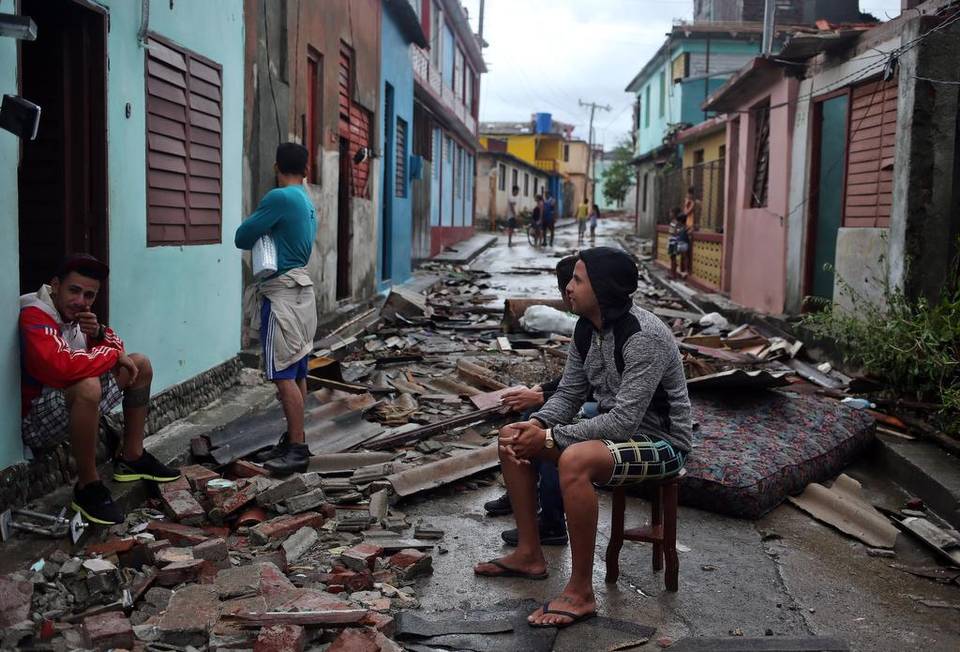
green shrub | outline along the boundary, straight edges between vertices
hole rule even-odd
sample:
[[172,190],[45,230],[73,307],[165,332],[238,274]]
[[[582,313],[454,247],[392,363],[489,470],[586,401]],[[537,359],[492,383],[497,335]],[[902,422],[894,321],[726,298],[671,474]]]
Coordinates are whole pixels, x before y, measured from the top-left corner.
[[879,307],[859,295],[843,279],[838,279],[839,290],[851,299],[853,308],[848,311],[834,310],[829,300],[815,300],[824,310],[806,316],[803,322],[815,335],[833,340],[846,363],[881,381],[891,390],[902,397],[940,405],[936,417],[939,428],[951,434],[960,434],[960,286],[945,287],[938,303],[932,304],[924,299],[909,299],[899,290],[887,290],[885,294],[886,306]]

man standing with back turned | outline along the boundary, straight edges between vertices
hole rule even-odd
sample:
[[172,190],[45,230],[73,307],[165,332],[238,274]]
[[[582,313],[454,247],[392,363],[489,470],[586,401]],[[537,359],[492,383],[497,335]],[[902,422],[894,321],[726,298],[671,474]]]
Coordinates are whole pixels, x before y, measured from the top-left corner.
[[306,379],[309,359],[317,326],[316,304],[313,283],[305,268],[309,260],[316,231],[315,210],[303,185],[308,163],[308,152],[302,145],[287,142],[278,146],[274,168],[278,187],[266,194],[253,214],[240,225],[235,236],[235,245],[241,249],[250,250],[261,236],[270,235],[277,246],[278,272],[256,285],[257,308],[251,322],[258,321],[267,379],[275,383],[288,428],[275,446],[256,455],[252,458],[279,476],[307,470],[310,455],[304,432],[304,408],[307,390]]

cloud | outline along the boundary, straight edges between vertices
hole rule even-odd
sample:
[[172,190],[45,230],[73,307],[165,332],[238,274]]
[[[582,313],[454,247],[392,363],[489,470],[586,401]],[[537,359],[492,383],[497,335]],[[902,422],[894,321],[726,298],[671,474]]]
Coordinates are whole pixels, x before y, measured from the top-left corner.
[[[692,18],[693,0],[485,0],[484,38],[490,45],[484,52],[489,70],[481,79],[480,120],[526,120],[535,112],[550,112],[556,119],[577,125],[573,135],[588,139],[589,110],[578,105],[580,100],[611,106],[611,111],[597,111],[594,123],[596,141],[610,148],[629,133],[634,97],[622,90],[662,44],[675,19]],[[861,7],[883,19],[899,14],[900,0],[862,0]],[[464,0],[475,30],[478,22],[479,0]]]

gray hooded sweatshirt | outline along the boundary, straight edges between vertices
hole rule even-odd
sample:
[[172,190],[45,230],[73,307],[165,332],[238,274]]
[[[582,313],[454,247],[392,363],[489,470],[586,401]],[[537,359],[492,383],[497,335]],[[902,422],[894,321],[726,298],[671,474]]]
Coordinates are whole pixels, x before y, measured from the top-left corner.
[[[605,248],[596,248],[580,253],[603,313],[603,328],[598,332],[589,321],[580,325],[590,329],[591,343],[585,361],[575,343],[571,342],[562,379],[557,390],[541,409],[531,416],[550,428],[558,446],[565,447],[580,441],[601,440],[624,442],[639,433],[664,439],[679,451],[690,452],[692,423],[690,405],[680,352],[671,331],[657,316],[632,304],[631,294],[636,288],[636,266],[622,251]],[[601,414],[593,418],[571,423],[591,391]],[[614,328],[630,335],[623,340],[623,374],[617,371]]]

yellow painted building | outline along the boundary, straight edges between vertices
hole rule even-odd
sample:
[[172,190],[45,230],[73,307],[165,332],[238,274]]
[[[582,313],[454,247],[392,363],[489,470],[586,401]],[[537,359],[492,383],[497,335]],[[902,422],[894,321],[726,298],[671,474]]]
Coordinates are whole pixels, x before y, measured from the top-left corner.
[[683,164],[684,196],[687,188],[693,187],[695,196],[700,203],[699,228],[704,231],[721,232],[723,228],[725,208],[725,189],[726,123],[724,119],[715,118],[678,133],[677,142],[683,146]]
[[551,174],[558,173],[563,154],[564,138],[558,134],[482,134],[479,139],[482,146],[487,150],[490,138],[507,142],[507,153],[512,155]]

